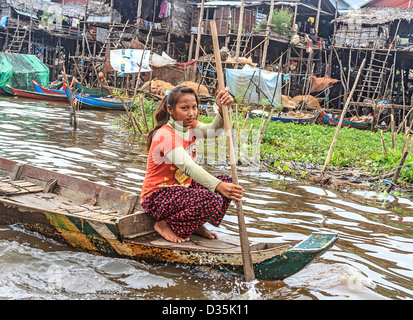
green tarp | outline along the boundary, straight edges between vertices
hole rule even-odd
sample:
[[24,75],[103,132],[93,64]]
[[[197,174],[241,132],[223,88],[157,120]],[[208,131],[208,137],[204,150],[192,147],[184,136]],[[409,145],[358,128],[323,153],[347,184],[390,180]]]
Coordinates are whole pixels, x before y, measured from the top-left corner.
[[32,80],[34,80],[42,86],[49,87],[49,68],[39,60],[36,56],[32,55],[0,52],[0,87],[4,89],[7,84],[17,89],[29,90],[34,91]]

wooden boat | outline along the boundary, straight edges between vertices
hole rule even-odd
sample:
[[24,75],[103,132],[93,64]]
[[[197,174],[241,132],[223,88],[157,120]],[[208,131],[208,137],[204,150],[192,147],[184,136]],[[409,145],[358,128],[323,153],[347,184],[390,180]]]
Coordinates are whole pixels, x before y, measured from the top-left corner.
[[103,89],[98,88],[92,89],[93,88],[88,88],[82,84],[76,81],[75,83],[77,90],[77,92],[87,94],[92,97],[106,97],[111,95],[111,94],[107,89],[101,88]]
[[[94,98],[87,95],[77,94],[79,93],[74,93],[75,99],[79,102],[82,107],[89,108],[99,109],[116,110],[125,110],[124,106],[120,99],[111,97],[111,98],[105,97],[107,98]],[[63,87],[66,93],[67,99],[71,100],[70,92],[65,83]],[[131,106],[131,102],[127,101],[126,100],[125,104],[129,109]]]
[[[319,115],[319,113],[309,112],[305,111],[307,112],[301,114],[311,115],[310,116],[304,117],[299,117],[292,115],[289,113],[278,113],[272,116],[271,117],[271,121],[280,121],[284,123],[308,124],[310,124],[315,123]],[[260,118],[264,116],[267,120],[269,116],[268,112],[264,112],[261,110],[254,110],[250,112],[250,117],[253,118],[258,117]]]
[[[65,91],[61,90],[56,90],[43,87],[39,85],[36,81],[32,80],[32,82],[36,92],[52,94],[63,95],[67,98],[66,93]],[[85,95],[91,98],[99,98],[102,96],[100,95],[95,95],[87,93]]]
[[66,94],[65,92],[61,90],[57,90],[46,88],[41,86],[34,80],[32,80],[32,83],[36,92],[42,93],[53,94],[60,95],[64,95],[66,98],[67,100]]
[[[375,127],[376,129],[381,130],[384,132],[391,132],[391,122],[388,123],[390,124],[384,124],[386,123],[381,124],[377,124]],[[397,127],[394,128],[397,130]]]
[[202,114],[210,116],[216,116],[217,112],[218,114],[218,109],[216,108],[212,105],[207,105],[201,104],[199,105],[200,113]]
[[[169,262],[193,265],[203,265],[243,273],[242,258],[239,237],[223,236],[218,239],[210,240],[194,235],[190,236],[190,241],[183,243],[172,243],[165,240],[153,230],[154,220],[141,211],[138,194],[127,192],[107,186],[29,165],[6,159],[0,157],[0,224],[20,224],[27,229],[38,233],[80,250],[103,255],[155,262]],[[251,252],[256,278],[266,280],[281,280],[299,271],[333,246],[338,238],[334,233],[312,233],[305,241],[280,244],[257,242],[251,244]]]
[[[332,126],[337,126],[340,120],[338,117],[332,114],[328,113],[324,110],[322,110],[320,114],[321,119],[323,120],[325,124]],[[362,129],[367,129],[371,124],[372,120],[372,116],[369,121],[365,122],[356,122],[347,120],[343,120],[342,125],[344,127],[349,127],[364,130]]]
[[63,102],[67,101],[67,97],[62,95],[51,94],[47,93],[41,93],[34,91],[23,90],[17,89],[14,88],[9,85],[7,85],[7,89],[8,88],[12,91],[14,96],[15,96],[32,99],[50,101]]
[[14,94],[12,94],[4,88],[2,87],[0,87],[0,95],[8,96],[12,95]]

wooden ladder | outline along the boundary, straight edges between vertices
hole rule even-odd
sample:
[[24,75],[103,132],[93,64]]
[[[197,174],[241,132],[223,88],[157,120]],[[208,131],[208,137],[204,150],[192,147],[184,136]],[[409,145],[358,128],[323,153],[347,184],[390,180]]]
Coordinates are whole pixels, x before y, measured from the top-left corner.
[[115,24],[115,23],[110,26],[107,37],[98,55],[100,57],[104,57],[108,48],[110,49],[108,50],[114,50],[118,49],[122,47],[122,42],[123,34],[124,36],[126,30],[129,26],[129,19],[123,26],[121,30],[118,29],[119,26]]
[[19,53],[21,52],[24,41],[28,33],[28,29],[27,28],[23,28],[18,24],[13,35],[11,40],[6,50],[10,53]]
[[[243,35],[242,35],[240,39],[240,57],[244,56],[247,52],[248,47],[250,43],[252,35],[251,33]],[[238,42],[236,38],[235,40],[231,46],[230,51],[236,51],[237,42]]]
[[377,51],[375,46],[371,53],[370,62],[366,69],[366,75],[361,84],[359,85],[357,102],[361,102],[360,101],[362,97],[375,101],[381,98],[382,90],[383,86],[385,82],[385,76],[392,70],[387,65],[388,60],[392,55],[390,49],[386,51],[382,52]]

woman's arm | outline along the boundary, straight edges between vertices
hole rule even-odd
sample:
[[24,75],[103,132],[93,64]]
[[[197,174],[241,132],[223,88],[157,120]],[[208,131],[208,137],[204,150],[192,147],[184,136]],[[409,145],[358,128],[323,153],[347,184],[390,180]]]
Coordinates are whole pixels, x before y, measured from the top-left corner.
[[212,123],[208,124],[199,123],[195,128],[199,132],[201,132],[203,138],[213,138],[218,136],[222,133],[219,129],[224,129],[224,122],[222,112],[222,108],[224,104],[230,109],[234,103],[234,99],[232,97],[229,93],[229,88],[226,88],[218,93],[216,97],[216,102],[219,108],[219,112]]
[[177,166],[182,172],[208,189],[212,192],[217,192],[221,194],[225,197],[229,199],[237,201],[241,201],[244,190],[241,186],[230,183],[223,182],[210,174],[200,166],[194,162],[192,158],[188,154],[183,147],[179,147],[169,151],[166,155],[167,159]]
[[178,147],[168,152],[165,156],[172,163],[176,165],[183,173],[199,183],[206,188],[215,193],[216,188],[221,181],[207,172],[207,171],[197,164],[194,161],[190,155],[186,151],[183,147]]
[[215,117],[212,123],[208,124],[203,123],[199,122],[194,129],[194,134],[199,138],[214,138],[222,134],[222,132],[223,131],[219,130],[224,128],[224,121],[221,115],[218,113]]

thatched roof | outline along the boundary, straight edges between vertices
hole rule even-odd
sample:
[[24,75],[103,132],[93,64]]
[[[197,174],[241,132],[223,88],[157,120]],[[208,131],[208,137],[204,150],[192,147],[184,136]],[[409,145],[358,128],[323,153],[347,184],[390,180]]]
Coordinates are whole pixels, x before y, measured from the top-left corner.
[[336,20],[340,23],[351,24],[378,25],[383,24],[387,24],[392,22],[396,20],[406,20],[410,22],[413,18],[413,8],[398,8],[376,7],[371,7],[367,8],[362,8],[350,13],[340,17]]

